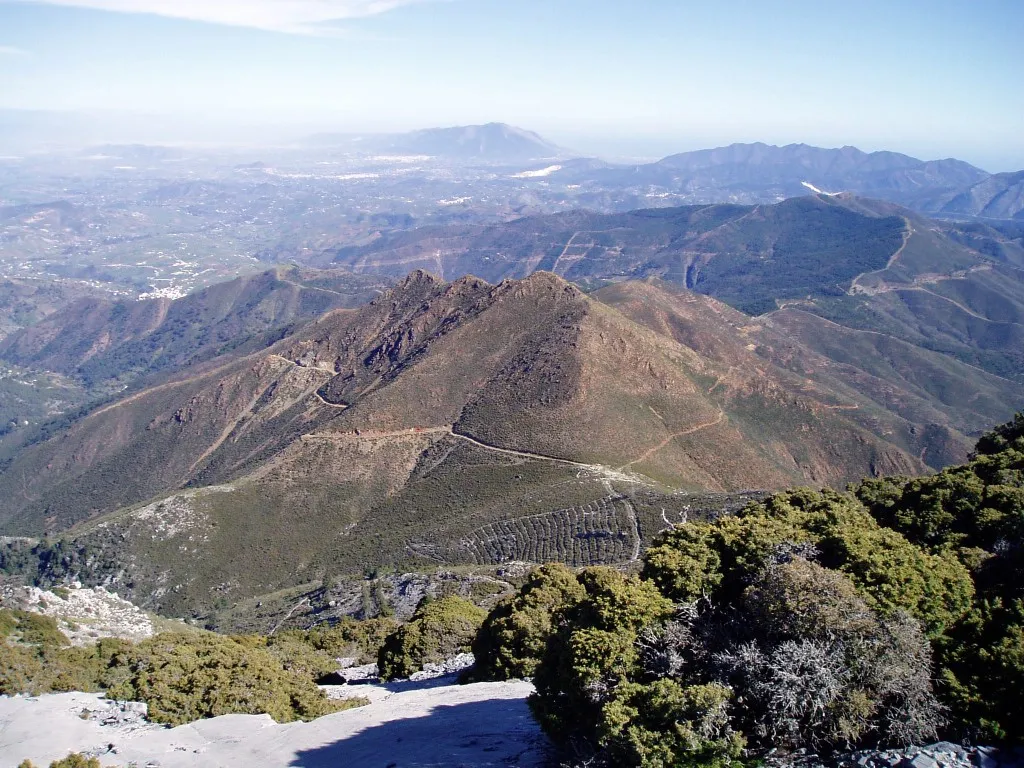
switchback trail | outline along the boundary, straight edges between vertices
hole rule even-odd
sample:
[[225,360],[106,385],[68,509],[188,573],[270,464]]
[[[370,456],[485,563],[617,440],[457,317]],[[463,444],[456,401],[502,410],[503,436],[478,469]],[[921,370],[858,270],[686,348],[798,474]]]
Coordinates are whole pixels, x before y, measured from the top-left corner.
[[518,458],[551,462],[565,465],[596,473],[609,479],[627,482],[636,482],[636,478],[622,473],[610,467],[582,462],[554,456],[521,450],[504,448],[487,443],[468,435],[454,431],[454,425],[428,427],[417,427],[386,431],[361,430],[358,434],[354,432],[306,434],[301,436],[300,440],[351,441],[411,437],[442,434],[461,440],[481,449]]
[[903,241],[900,247],[891,255],[887,261],[886,266],[881,269],[868,271],[860,274],[854,277],[847,292],[848,295],[853,295],[859,292],[870,294],[876,292],[876,289],[870,289],[860,285],[859,284],[860,279],[868,275],[881,273],[891,269],[896,262],[903,253],[915,231],[912,226],[910,221],[904,217],[905,228],[903,234]]
[[702,430],[715,426],[723,422],[726,418],[725,412],[720,412],[715,420],[695,426],[679,432],[673,433],[660,443],[644,452],[640,457],[618,468],[621,471],[626,470],[633,466],[646,460],[659,451],[663,449],[673,441],[679,437],[695,433]]

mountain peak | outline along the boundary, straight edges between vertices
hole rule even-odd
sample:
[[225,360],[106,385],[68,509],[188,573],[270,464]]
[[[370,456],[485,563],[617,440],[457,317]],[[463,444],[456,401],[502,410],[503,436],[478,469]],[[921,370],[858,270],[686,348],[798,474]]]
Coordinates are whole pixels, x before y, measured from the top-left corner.
[[444,281],[426,270],[420,269],[416,269],[411,272],[395,286],[395,290],[405,289],[416,286],[432,286],[444,284]]

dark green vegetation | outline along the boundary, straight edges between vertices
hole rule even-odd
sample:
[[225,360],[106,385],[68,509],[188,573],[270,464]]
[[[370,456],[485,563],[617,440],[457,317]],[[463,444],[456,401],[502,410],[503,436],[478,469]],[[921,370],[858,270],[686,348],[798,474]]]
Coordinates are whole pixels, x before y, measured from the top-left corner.
[[333,659],[297,644],[283,645],[270,644],[266,638],[225,638],[209,635],[191,636],[159,635],[113,656],[103,681],[107,694],[118,699],[147,702],[151,720],[176,725],[230,713],[256,714],[267,713],[280,723],[300,719],[307,720],[361,704],[357,701],[330,702],[316,686],[314,681],[333,671],[336,665]]
[[868,475],[918,474],[965,458],[973,441],[967,436],[1002,420],[1009,408],[1024,406],[1021,387],[944,357],[896,342],[879,353],[838,339],[827,354],[855,353],[843,363],[795,342],[770,320],[757,321],[710,298],[652,281],[610,285],[588,296],[549,272],[495,286],[468,277],[449,284],[416,272],[384,296],[355,312],[335,311],[255,354],[223,356],[52,427],[0,469],[0,520],[4,532],[49,536],[38,544],[15,543],[0,549],[4,569],[43,584],[63,578],[116,585],[121,594],[150,610],[205,619],[251,598],[381,568],[407,570],[558,559],[574,566],[633,562],[656,534],[677,520],[710,518],[750,500],[744,490],[810,483],[840,486]]
[[1024,740],[1024,703],[1019,692],[1024,689],[1024,415],[1019,414],[1014,421],[983,437],[969,463],[920,479],[892,478],[864,482],[855,490],[859,498],[882,524],[890,527],[929,552],[955,557],[971,571],[977,592],[971,611],[947,631],[937,646],[941,672],[940,687],[962,729],[977,732],[978,738]]
[[478,676],[499,679],[533,673],[537,691],[532,705],[544,728],[556,739],[608,765],[728,765],[775,748],[824,750],[917,743],[939,737],[1017,743],[1024,739],[1024,587],[1024,414],[981,439],[969,463],[918,479],[890,478],[864,481],[846,493],[800,489],[780,493],[717,521],[684,523],[663,534],[647,552],[640,578],[597,567],[574,574],[557,565],[537,570],[515,597],[491,611],[473,646],[479,655]]
[[559,612],[567,606],[576,604],[585,597],[585,590],[571,569],[559,563],[549,563],[534,570],[515,596],[497,606],[489,613],[473,641],[472,650],[477,661],[472,673],[473,679],[508,679],[533,677],[539,660],[543,657],[547,641],[553,634]]
[[387,637],[380,650],[377,662],[381,678],[385,680],[408,677],[421,670],[426,663],[440,663],[456,655],[470,651],[470,645],[486,615],[485,611],[463,598],[451,596],[425,602],[417,610],[409,622],[404,624]]
[[151,721],[176,725],[229,713],[253,714],[268,713],[278,721],[306,720],[361,704],[363,700],[328,701],[314,682],[337,669],[335,658],[343,652],[358,658],[374,657],[386,633],[395,629],[388,622],[345,622],[333,627],[321,627],[305,632],[291,631],[271,636],[222,636],[209,633],[165,633],[135,644],[123,640],[105,639],[90,647],[71,648],[53,618],[20,611],[0,610],[0,694],[7,695],[73,691],[105,691],[110,697],[147,703]]

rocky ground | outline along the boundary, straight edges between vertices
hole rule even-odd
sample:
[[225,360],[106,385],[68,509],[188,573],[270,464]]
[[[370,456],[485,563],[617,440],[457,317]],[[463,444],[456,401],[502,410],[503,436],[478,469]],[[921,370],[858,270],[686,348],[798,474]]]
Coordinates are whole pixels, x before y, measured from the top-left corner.
[[1024,749],[1001,749],[983,746],[967,747],[948,742],[941,742],[930,745],[897,750],[876,750],[848,753],[826,758],[817,755],[800,753],[783,757],[774,755],[765,760],[768,768],[1024,768]]
[[329,768],[344,764],[345,768],[487,768],[510,765],[539,768],[549,762],[549,745],[530,715],[525,699],[533,689],[527,682],[456,684],[453,674],[441,677],[382,685],[375,682],[339,686],[329,695],[367,696],[371,704],[304,723],[277,724],[268,716],[228,715],[170,729],[150,724],[144,719],[145,705],[112,703],[95,694],[72,693],[32,697],[0,698],[0,768],[14,768],[24,757],[44,766],[74,750],[97,756],[104,766],[136,766],[148,768],[190,768],[201,765],[223,768]]
[[150,616],[130,602],[100,587],[89,588],[73,584],[48,591],[31,586],[5,585],[0,592],[0,607],[24,610],[55,617],[61,630],[75,646],[89,645],[104,637],[116,637],[137,641],[153,636],[155,629]]

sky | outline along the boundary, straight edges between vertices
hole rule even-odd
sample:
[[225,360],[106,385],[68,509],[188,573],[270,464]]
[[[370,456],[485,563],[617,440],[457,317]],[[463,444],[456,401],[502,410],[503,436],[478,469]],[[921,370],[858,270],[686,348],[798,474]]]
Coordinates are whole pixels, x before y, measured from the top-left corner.
[[144,121],[278,127],[282,130],[390,131],[500,121],[535,130],[563,145],[607,156],[656,156],[739,141],[792,142],[901,151],[925,159],[955,156],[993,172],[1024,169],[1024,3],[1019,0],[859,0],[725,0],[690,2],[683,0],[0,0],[0,109],[47,110],[141,115]]

